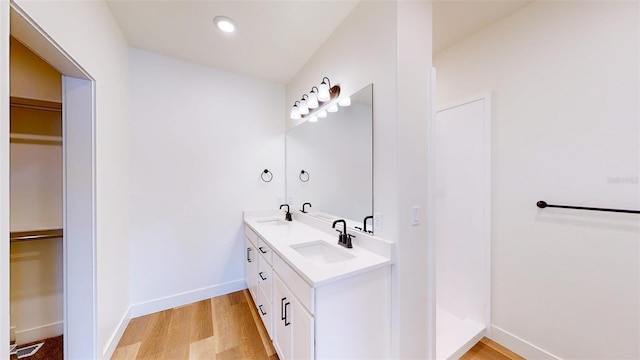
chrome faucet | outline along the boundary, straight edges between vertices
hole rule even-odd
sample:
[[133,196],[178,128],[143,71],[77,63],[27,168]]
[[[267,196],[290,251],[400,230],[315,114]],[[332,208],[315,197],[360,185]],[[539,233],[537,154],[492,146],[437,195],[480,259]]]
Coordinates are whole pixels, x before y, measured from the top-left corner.
[[289,205],[288,204],[284,204],[280,205],[280,209],[284,208],[282,207],[286,207],[286,211],[285,218],[286,221],[292,221],[291,213],[290,212]]
[[339,239],[338,244],[344,247],[349,248],[353,248],[351,239],[355,236],[347,233],[346,221],[343,219],[333,221],[332,228],[336,229],[336,224],[341,223],[342,223],[343,227],[343,232],[338,229],[335,230],[339,232]]

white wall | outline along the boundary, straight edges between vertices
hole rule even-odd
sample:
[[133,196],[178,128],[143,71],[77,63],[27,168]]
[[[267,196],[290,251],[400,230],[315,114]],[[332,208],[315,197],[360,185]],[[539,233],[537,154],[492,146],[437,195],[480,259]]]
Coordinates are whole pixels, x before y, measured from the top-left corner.
[[121,324],[129,305],[129,210],[126,205],[129,200],[129,133],[128,100],[128,46],[107,5],[100,1],[39,1],[17,0],[16,4],[31,18],[63,49],[92,76],[96,83],[96,133],[97,251],[97,334],[98,354],[102,355]]
[[516,340],[515,336],[559,358],[607,359],[639,357],[640,317],[639,216],[556,209],[540,210],[534,206],[539,199],[558,204],[640,209],[640,187],[638,183],[640,157],[639,90],[639,2],[591,1],[554,2],[538,1],[437,55],[434,62],[438,70],[438,107],[491,89],[493,96],[492,140],[493,186],[492,293],[494,336],[526,357],[538,357],[546,355]]
[[[426,358],[428,351],[427,311],[416,311],[427,307],[427,243],[426,226],[411,226],[411,207],[415,205],[426,207],[426,127],[430,112],[429,75],[431,63],[431,2],[361,2],[287,86],[286,106],[287,112],[294,102],[326,76],[341,87],[341,94],[352,94],[370,83],[374,83],[374,211],[383,213],[383,226],[375,234],[395,242],[396,256],[392,271],[393,297],[393,357]],[[289,127],[296,124],[290,121]]]
[[[284,196],[284,86],[186,62],[144,51],[132,49],[130,53],[131,79],[132,189],[131,276],[131,291],[132,315],[136,315],[186,303],[245,287],[242,263],[243,235],[242,211],[246,209],[275,208]],[[263,183],[259,176],[266,167],[275,176],[270,183]]]

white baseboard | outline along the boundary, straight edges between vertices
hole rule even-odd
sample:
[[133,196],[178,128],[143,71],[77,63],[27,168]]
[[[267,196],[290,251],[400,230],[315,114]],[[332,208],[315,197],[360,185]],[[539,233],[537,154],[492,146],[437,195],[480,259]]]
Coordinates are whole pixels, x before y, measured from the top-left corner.
[[103,351],[102,359],[111,359],[115,350],[127,327],[131,318],[131,307],[129,307],[123,317],[122,317],[116,330],[108,342],[107,345]]
[[44,339],[58,336],[63,334],[63,321],[53,323],[22,330],[15,330],[16,342],[18,345],[33,342]]
[[523,357],[530,360],[545,359],[560,360],[560,358],[526,341],[494,325],[492,325],[491,339],[503,346]]
[[222,295],[241,290],[246,288],[246,284],[243,278],[235,281],[194,290],[149,301],[132,305],[130,311],[131,318],[142,316],[195,302]]

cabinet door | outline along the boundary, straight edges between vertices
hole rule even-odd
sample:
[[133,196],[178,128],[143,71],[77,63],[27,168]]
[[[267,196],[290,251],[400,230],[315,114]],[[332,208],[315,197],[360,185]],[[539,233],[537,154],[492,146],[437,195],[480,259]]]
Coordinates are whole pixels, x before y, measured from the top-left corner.
[[245,267],[244,266],[245,274],[245,281],[255,303],[257,300],[257,292],[256,294],[257,287],[258,265],[258,256],[257,251],[254,245],[245,237],[245,251],[244,255],[245,259],[244,261]]
[[278,276],[274,272],[273,281],[273,301],[272,306],[273,320],[272,318],[274,334],[273,338],[274,342],[274,346],[281,360],[287,360],[292,358],[291,335],[291,330],[292,328],[289,322],[285,322],[285,308],[291,305],[286,305],[292,298],[285,286]]
[[300,359],[314,359],[314,319],[295,297],[291,293],[279,277],[274,272],[273,291],[274,291],[273,304],[274,345],[281,360]]
[[[292,327],[291,331],[292,359],[314,359],[314,319],[301,304],[296,299],[292,298],[290,309],[287,310],[287,317],[290,317],[290,320]],[[289,314],[289,310],[292,312]]]

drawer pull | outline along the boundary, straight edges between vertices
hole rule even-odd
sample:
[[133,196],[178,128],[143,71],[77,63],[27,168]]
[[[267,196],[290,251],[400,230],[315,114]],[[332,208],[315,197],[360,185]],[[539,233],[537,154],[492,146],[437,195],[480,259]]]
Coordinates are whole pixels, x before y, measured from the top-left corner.
[[284,302],[286,299],[286,297],[285,297],[281,299],[281,320],[285,320],[285,307]]
[[263,276],[263,272],[259,272],[259,275],[262,280],[267,280],[267,278]]
[[266,251],[265,251],[263,247],[259,247],[259,249],[262,254],[266,254],[268,252]]
[[290,302],[288,302],[284,304],[284,318],[285,326],[289,326],[291,324],[289,320],[288,322],[287,306],[290,305]]
[[267,313],[263,311],[262,306],[263,308],[263,305],[259,305],[259,309],[262,316],[263,314],[263,316],[267,314]]

